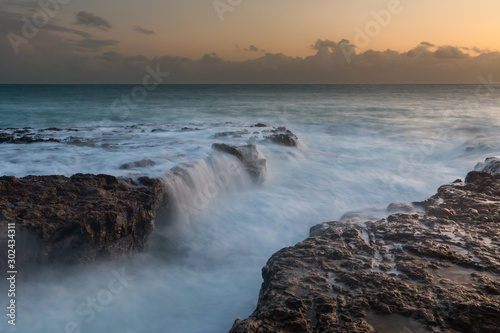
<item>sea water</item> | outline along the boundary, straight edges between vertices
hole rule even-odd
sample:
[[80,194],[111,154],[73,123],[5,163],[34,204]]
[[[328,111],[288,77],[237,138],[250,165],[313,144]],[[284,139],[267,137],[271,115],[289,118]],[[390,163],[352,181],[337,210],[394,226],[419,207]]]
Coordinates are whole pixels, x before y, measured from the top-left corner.
[[[135,178],[145,175],[162,178],[177,205],[192,205],[196,195],[200,203],[188,214],[179,214],[175,220],[160,221],[150,240],[150,249],[123,263],[102,263],[32,272],[18,284],[16,332],[227,332],[236,318],[246,318],[255,308],[262,279],[260,273],[268,258],[280,248],[293,245],[307,237],[309,228],[317,223],[336,220],[348,211],[365,210],[382,211],[390,202],[423,200],[434,194],[438,186],[462,178],[480,161],[500,152],[500,98],[498,86],[462,85],[167,85],[133,98],[134,85],[0,85],[0,129],[12,133],[17,128],[32,127],[26,131],[60,141],[25,144],[0,144],[0,174],[14,176],[86,173],[102,173]],[[236,159],[213,151],[211,145],[218,142],[240,145],[254,142],[267,163],[264,183],[254,184]],[[273,127],[285,126],[299,137],[298,148],[281,146],[265,141],[269,128],[254,127],[258,122]],[[145,159],[155,162],[153,166],[130,169],[119,168],[124,164]],[[172,176],[176,166],[189,173],[190,184]],[[226,175],[232,173],[223,183],[217,182],[217,175]],[[240,135],[219,136],[223,132],[236,132]],[[5,317],[0,323],[2,330],[8,325]]]

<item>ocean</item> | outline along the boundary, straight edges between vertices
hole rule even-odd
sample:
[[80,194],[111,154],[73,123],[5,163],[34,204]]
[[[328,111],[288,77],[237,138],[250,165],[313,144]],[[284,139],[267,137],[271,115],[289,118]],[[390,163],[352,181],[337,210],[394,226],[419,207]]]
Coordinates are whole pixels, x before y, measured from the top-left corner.
[[[262,279],[261,270],[272,253],[307,238],[310,227],[321,222],[339,220],[346,212],[359,211],[360,218],[382,218],[389,203],[423,200],[434,194],[439,186],[461,178],[485,157],[500,155],[500,86],[462,85],[161,85],[150,91],[134,85],[0,85],[0,131],[11,133],[19,128],[54,141],[25,144],[0,144],[0,175],[16,176],[87,173],[102,173],[135,178],[145,175],[162,178],[178,206],[195,208],[187,213],[182,211],[174,220],[157,221],[158,226],[151,238],[151,249],[123,263],[101,263],[64,269],[48,267],[26,277],[18,285],[18,320],[13,332],[138,332],[213,333],[228,332],[236,318],[246,318],[255,308]],[[255,185],[232,157],[215,153],[210,146],[218,142],[241,145],[253,142],[267,162],[265,181]],[[284,126],[300,138],[298,147],[286,147],[266,142],[266,127],[254,127],[259,123],[274,127]],[[186,184],[173,177],[171,169],[179,166],[189,171],[192,183]],[[121,168],[124,164],[148,159],[150,166],[129,169]],[[110,293],[109,286],[119,275],[124,287]],[[217,175],[228,173],[236,164],[236,169],[223,184],[216,183]],[[1,320],[0,328],[6,329],[7,321]]]

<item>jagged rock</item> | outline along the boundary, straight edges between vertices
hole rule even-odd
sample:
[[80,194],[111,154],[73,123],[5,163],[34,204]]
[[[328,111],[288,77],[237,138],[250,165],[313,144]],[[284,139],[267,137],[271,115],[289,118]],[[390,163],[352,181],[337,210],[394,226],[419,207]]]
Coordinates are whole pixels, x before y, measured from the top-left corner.
[[157,164],[153,161],[148,159],[144,159],[136,162],[126,163],[120,166],[120,169],[124,170],[135,169],[133,168],[149,167],[154,166]]
[[63,140],[63,142],[71,145],[80,146],[94,147],[96,144],[97,139],[78,138],[80,137],[78,137],[71,136]]
[[411,212],[416,211],[416,208],[411,203],[401,202],[396,202],[388,205],[387,209],[386,209],[388,213],[403,212],[407,213]]
[[238,131],[220,132],[215,134],[213,138],[228,137],[238,138],[242,137],[242,136],[250,133],[249,131],[245,129],[246,130]]
[[394,214],[385,219],[357,224],[346,222],[330,222],[311,227],[309,238],[294,246],[280,250],[271,257],[262,271],[263,281],[257,308],[248,319],[235,321],[230,333],[298,332],[499,332],[500,323],[500,174],[473,171],[468,174],[465,183],[460,181],[440,187],[437,194],[420,204],[427,211]]
[[256,146],[252,144],[247,145],[238,147],[222,143],[216,143],[211,146],[214,150],[226,153],[234,156],[240,160],[245,167],[252,179],[256,183],[262,183],[264,180],[267,166],[267,162],[263,155],[258,151]]
[[17,240],[19,248],[23,245],[17,260],[22,262],[35,263],[88,263],[100,258],[121,259],[145,248],[146,242],[155,225],[155,219],[160,202],[166,199],[162,183],[159,179],[140,178],[138,183],[130,179],[119,179],[113,176],[105,175],[77,174],[69,178],[62,176],[30,176],[20,179],[13,177],[0,177],[0,229],[5,236],[8,222],[15,222],[17,226]]
[[494,175],[498,173],[500,173],[500,157],[490,157],[485,160],[485,162],[479,163],[474,167],[475,171],[485,171],[489,172]]
[[348,221],[363,222],[367,220],[379,219],[387,216],[387,210],[383,209],[371,208],[361,210],[357,211],[350,211],[343,214],[340,219],[342,221]]
[[280,145],[292,147],[296,147],[297,145],[298,138],[292,132],[288,130],[284,127],[277,127],[271,130],[266,130],[263,132],[269,132],[274,133],[265,137],[266,140]]
[[290,134],[275,134],[265,137],[271,141],[271,142],[282,145],[286,146],[295,147],[297,146],[296,137]]
[[26,144],[42,142],[60,142],[59,140],[52,138],[45,139],[39,136],[32,133],[28,130],[24,130],[22,131],[17,131],[13,133],[9,133],[3,132],[0,133],[0,143],[21,144]]

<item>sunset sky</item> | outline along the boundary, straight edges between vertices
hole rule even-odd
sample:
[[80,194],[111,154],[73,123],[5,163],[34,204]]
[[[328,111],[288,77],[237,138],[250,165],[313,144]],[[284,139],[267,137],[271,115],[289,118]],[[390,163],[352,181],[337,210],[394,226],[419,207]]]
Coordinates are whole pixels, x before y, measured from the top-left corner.
[[[0,83],[140,83],[145,67],[160,65],[162,70],[170,72],[169,83],[477,83],[477,77],[492,75],[500,82],[500,19],[500,2],[496,0],[467,1],[463,0],[355,0],[216,0],[56,0],[29,1],[0,0]],[[28,28],[26,22],[33,25],[38,32]],[[49,5],[42,13],[41,2]]]

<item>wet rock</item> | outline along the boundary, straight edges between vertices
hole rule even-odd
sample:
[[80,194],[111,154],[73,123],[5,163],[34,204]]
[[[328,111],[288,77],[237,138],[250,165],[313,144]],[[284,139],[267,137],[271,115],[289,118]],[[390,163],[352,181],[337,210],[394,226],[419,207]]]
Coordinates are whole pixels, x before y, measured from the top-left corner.
[[286,133],[288,134],[275,134],[268,136],[266,136],[266,139],[274,143],[279,144],[284,146],[295,147],[297,146],[297,138],[295,135]]
[[268,126],[262,123],[258,123],[253,126],[254,127],[268,127]]
[[474,169],[476,171],[490,172],[493,175],[500,173],[500,157],[489,157],[491,158],[487,158],[484,162],[480,163],[477,164]]
[[93,139],[81,138],[73,136],[71,136],[65,139],[64,138],[64,143],[70,144],[71,145],[80,146],[93,147],[96,145],[97,139]]
[[340,219],[342,221],[350,221],[363,222],[367,220],[379,219],[387,216],[387,211],[383,209],[371,208],[361,210],[357,211],[353,211],[347,212],[342,215]]
[[120,169],[124,170],[128,170],[136,168],[142,168],[155,166],[157,164],[153,161],[148,159],[144,159],[136,162],[126,163],[120,166]]
[[0,132],[0,143],[19,144],[27,144],[43,142],[60,142],[59,140],[52,138],[44,138],[41,136],[34,133],[27,129],[28,130],[17,130],[12,133],[4,132]]
[[230,333],[285,332],[388,332],[392,331],[425,332],[496,332],[500,326],[500,195],[500,174],[474,171],[468,174],[465,183],[460,181],[440,187],[436,195],[423,202],[426,212],[410,211],[410,205],[395,204],[392,208],[399,211],[406,207],[409,212],[391,215],[387,218],[363,223],[341,222],[328,222],[310,228],[310,237],[294,246],[282,249],[271,257],[262,271],[263,281],[257,307],[248,319],[235,321]]
[[262,154],[258,151],[256,146],[252,144],[247,145],[243,146],[234,146],[222,143],[216,143],[211,146],[214,150],[232,155],[239,159],[245,167],[254,182],[258,184],[264,182],[267,169],[267,161]]
[[18,246],[22,248],[17,259],[19,264],[27,267],[32,264],[57,263],[88,263],[100,258],[122,259],[144,249],[148,238],[155,226],[155,219],[159,206],[168,204],[161,180],[142,177],[138,182],[131,179],[121,179],[107,175],[77,174],[71,177],[57,176],[29,176],[24,178],[0,177],[0,229],[5,236],[8,222],[16,222]]
[[263,132],[272,133],[272,134],[265,136],[265,139],[270,142],[284,146],[295,147],[297,146],[298,139],[296,135],[291,132],[291,131],[286,129],[286,128],[282,126],[280,127],[276,127],[272,129],[268,130],[264,130]]
[[386,209],[388,213],[393,213],[397,212],[402,213],[407,213],[411,212],[416,211],[416,209],[413,204],[409,203],[401,202],[396,202],[388,205],[387,209]]
[[437,206],[432,206],[427,209],[427,215],[441,218],[452,219],[456,215],[454,211],[451,209],[441,207]]
[[242,137],[242,136],[250,133],[249,131],[245,129],[246,130],[238,131],[220,132],[215,134],[214,137],[215,138],[228,137],[238,138]]

